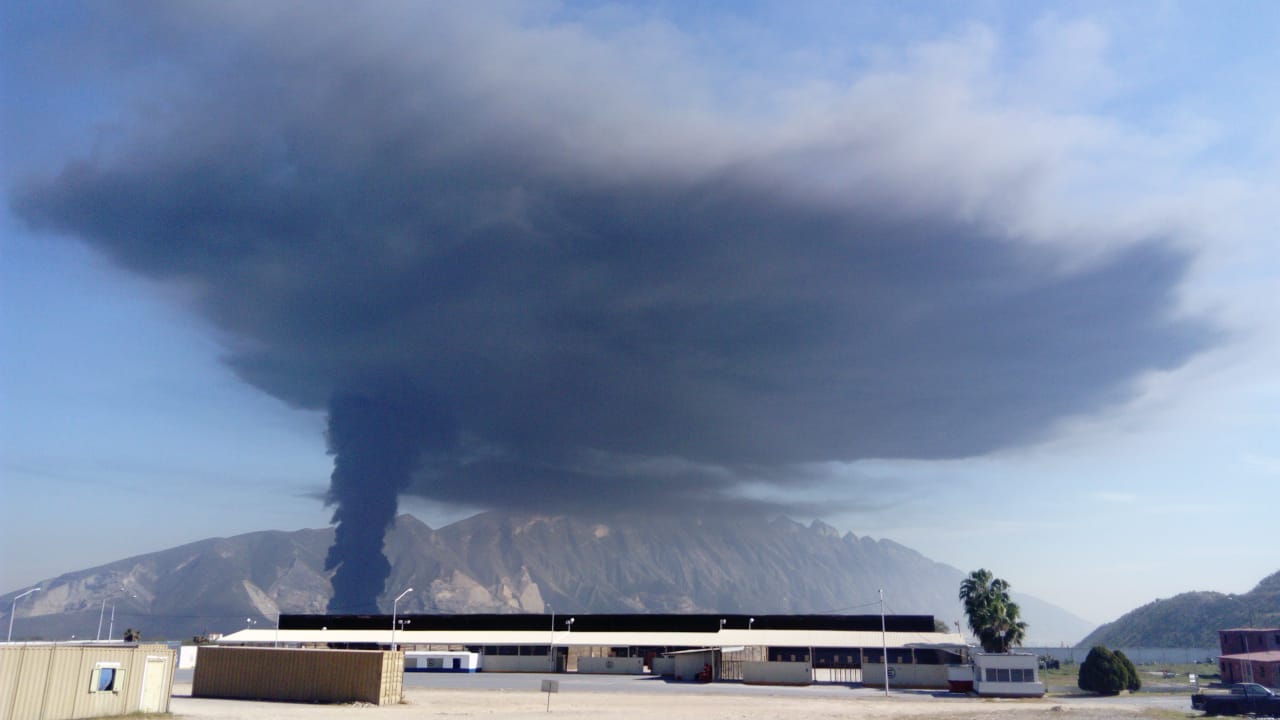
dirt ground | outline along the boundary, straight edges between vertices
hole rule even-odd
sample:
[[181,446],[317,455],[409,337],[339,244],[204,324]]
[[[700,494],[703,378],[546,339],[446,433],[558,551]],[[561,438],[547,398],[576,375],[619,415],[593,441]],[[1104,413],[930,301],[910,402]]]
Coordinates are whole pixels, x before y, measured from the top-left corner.
[[1110,720],[1116,718],[1163,718],[1191,716],[1158,711],[1138,704],[1120,704],[1107,699],[1075,699],[995,700],[911,695],[838,697],[785,694],[761,696],[599,692],[551,694],[549,714],[546,693],[521,691],[406,688],[404,703],[392,706],[354,705],[314,705],[189,698],[190,687],[175,686],[171,709],[174,717],[207,720],[301,719],[312,720],[333,720],[365,717],[390,720],[401,718],[499,718],[516,720],[553,717],[597,720],[605,718],[656,718],[676,720],[759,720],[849,718],[884,720],[915,718],[954,718],[958,720],[1029,720],[1039,718],[1062,720]]

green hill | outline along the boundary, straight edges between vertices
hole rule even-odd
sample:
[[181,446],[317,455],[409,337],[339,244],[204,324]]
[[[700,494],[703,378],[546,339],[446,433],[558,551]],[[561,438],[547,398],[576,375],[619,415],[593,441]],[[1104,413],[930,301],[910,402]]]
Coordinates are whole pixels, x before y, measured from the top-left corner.
[[1280,571],[1265,578],[1250,592],[1242,595],[1232,595],[1202,591],[1183,593],[1167,599],[1160,599],[1131,611],[1115,621],[1101,626],[1079,643],[1077,647],[1091,647],[1099,643],[1109,647],[1218,647],[1217,630],[1240,627],[1280,627]]

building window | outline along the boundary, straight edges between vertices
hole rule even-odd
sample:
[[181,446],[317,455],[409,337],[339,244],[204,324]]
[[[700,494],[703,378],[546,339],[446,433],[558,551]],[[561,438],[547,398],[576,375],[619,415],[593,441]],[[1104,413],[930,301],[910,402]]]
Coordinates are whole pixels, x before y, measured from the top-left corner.
[[124,686],[124,670],[119,663],[98,663],[93,670],[90,689],[91,693],[108,692],[119,693]]
[[1034,670],[1018,668],[985,668],[985,675],[986,682],[1023,683],[1035,682],[1034,675]]

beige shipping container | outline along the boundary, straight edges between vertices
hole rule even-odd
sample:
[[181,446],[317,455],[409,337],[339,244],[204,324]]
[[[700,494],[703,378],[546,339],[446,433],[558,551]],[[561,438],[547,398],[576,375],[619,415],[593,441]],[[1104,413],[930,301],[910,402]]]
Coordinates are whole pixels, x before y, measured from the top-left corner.
[[176,653],[165,645],[112,645],[26,643],[0,646],[0,720],[71,720],[143,712],[168,712]]
[[326,703],[363,702],[382,705],[398,703],[402,700],[404,656],[402,651],[347,650],[202,646],[194,672],[192,695],[198,697]]

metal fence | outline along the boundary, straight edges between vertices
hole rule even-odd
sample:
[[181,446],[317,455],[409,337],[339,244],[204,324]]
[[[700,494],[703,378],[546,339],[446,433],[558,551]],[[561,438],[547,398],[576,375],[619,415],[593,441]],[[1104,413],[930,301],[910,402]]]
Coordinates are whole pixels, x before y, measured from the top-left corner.
[[[1185,664],[1205,662],[1215,662],[1220,653],[1219,648],[1160,648],[1123,647],[1109,649],[1122,651],[1134,663],[1140,665]],[[1081,663],[1087,656],[1090,648],[1068,647],[1020,647],[1017,651],[1033,653],[1039,656],[1049,656],[1064,662]]]
[[862,683],[862,672],[861,668],[845,667],[840,668],[813,668],[813,679],[815,683],[855,684]]

